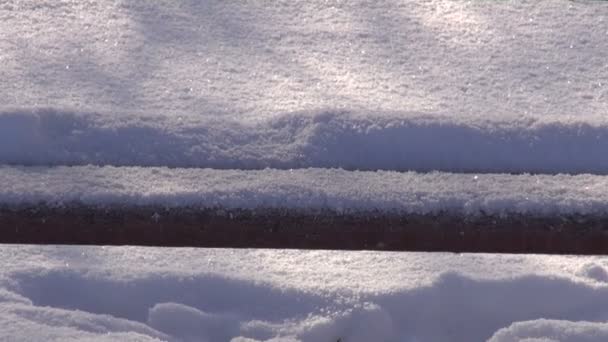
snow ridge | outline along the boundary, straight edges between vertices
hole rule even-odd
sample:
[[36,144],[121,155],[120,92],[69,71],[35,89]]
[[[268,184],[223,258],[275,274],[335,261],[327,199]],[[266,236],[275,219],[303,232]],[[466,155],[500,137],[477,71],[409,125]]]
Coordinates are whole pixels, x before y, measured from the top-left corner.
[[608,174],[608,119],[587,117],[583,121],[569,117],[504,117],[501,121],[458,117],[439,113],[385,112],[370,112],[330,109],[270,115],[262,119],[200,116],[159,116],[138,114],[82,112],[52,109],[6,109],[0,111],[0,164],[36,166],[45,165],[87,165],[191,167],[225,169],[251,169],[340,168],[351,170],[431,171],[491,173],[571,173]]

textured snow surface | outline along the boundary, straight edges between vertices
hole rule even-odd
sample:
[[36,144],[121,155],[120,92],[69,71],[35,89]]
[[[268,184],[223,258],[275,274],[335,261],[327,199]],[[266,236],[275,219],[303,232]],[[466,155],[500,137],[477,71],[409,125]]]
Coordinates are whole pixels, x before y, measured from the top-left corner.
[[21,108],[39,106],[96,110],[107,112],[138,111],[169,116],[270,116],[287,112],[330,107],[397,111],[440,112],[470,117],[500,118],[505,114],[540,116],[546,115],[603,116],[608,108],[608,50],[606,46],[608,3],[600,1],[502,1],[344,1],[336,0],[274,1],[272,7],[263,1],[230,2],[219,0],[192,1],[102,0],[65,1],[22,0],[3,2],[0,8],[0,71],[3,105]]
[[232,168],[261,168],[340,167],[344,169],[542,173],[608,173],[608,68],[608,3],[601,1],[325,1],[274,1],[272,7],[262,1],[77,1],[25,0],[4,2],[0,7],[0,163],[36,165],[80,164]]
[[186,249],[125,247],[55,247],[3,246],[0,250],[0,339],[8,341],[88,340],[119,341],[283,341],[327,342],[478,341],[506,342],[523,341],[605,341],[608,334],[608,258],[598,257],[533,256],[359,252]]
[[233,168],[241,169],[326,167],[366,170],[404,170],[423,171],[436,170],[454,172],[581,173],[608,174],[608,119],[604,117],[544,117],[539,119],[505,115],[500,121],[425,113],[324,110],[289,113],[256,120],[215,117],[147,116],[130,113],[115,115],[87,112],[73,112],[54,109],[0,111],[0,163],[31,165],[80,165],[87,164],[123,166],[127,165],[148,166]]
[[602,323],[580,322],[561,321],[540,319],[539,320],[515,323],[509,327],[499,330],[488,342],[513,341],[535,341],[539,342],[543,341],[547,342],[560,341],[571,341],[586,342],[608,340],[608,324]]
[[[286,1],[139,0],[0,0],[0,163],[31,167],[0,167],[0,199],[3,203],[64,202],[206,205],[405,210],[415,212],[447,210],[466,212],[607,213],[606,179],[599,175],[608,175],[608,2],[600,1],[331,0]],[[606,258],[349,252],[330,252],[2,246],[0,253],[0,341],[302,341],[307,342],[546,341],[605,341],[608,337],[608,262]],[[424,175],[389,171],[446,171]],[[215,168],[224,170],[169,169],[165,167]],[[79,165],[51,169],[48,165]]]
[[589,214],[608,215],[608,177],[591,175],[532,175],[425,173],[379,171],[375,172],[347,171],[338,169],[258,170],[173,169],[163,168],[81,166],[77,167],[5,167],[0,167],[0,203],[9,205],[46,203],[52,206],[76,203],[91,205],[146,205],[241,208],[272,208],[327,209],[335,211],[364,210],[394,211],[420,214],[443,212],[481,214],[523,213],[545,215],[568,214]]

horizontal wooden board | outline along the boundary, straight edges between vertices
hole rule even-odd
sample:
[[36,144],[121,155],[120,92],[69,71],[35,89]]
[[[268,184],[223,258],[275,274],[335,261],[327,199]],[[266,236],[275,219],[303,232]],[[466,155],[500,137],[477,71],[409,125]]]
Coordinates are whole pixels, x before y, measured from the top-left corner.
[[118,245],[202,247],[362,250],[509,253],[583,254],[608,254],[608,217],[569,216],[565,217],[537,217],[522,215],[486,216],[466,217],[448,213],[421,215],[390,213],[375,211],[347,213],[282,209],[268,209],[248,210],[214,208],[98,207],[71,205],[60,207],[36,206],[0,207],[0,243],[39,244]]

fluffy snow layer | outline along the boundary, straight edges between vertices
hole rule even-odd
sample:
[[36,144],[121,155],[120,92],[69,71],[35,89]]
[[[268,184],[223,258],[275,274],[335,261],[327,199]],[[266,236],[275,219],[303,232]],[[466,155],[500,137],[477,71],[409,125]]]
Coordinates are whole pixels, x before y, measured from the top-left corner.
[[[608,174],[608,48],[607,1],[471,1],[447,0],[367,1],[265,1],[23,0],[0,2],[0,164],[25,164],[39,168],[0,168],[1,200],[10,203],[81,201],[89,203],[133,203],[257,205],[306,207],[402,209],[427,212],[432,210],[606,213],[605,178],[590,175],[518,176],[431,173],[427,175],[387,172],[368,173],[313,169],[307,167],[371,170]],[[3,246],[0,250],[0,341],[74,340],[141,341],[390,341],[605,341],[608,333],[608,263],[605,258],[387,253]],[[118,170],[110,165],[275,169],[246,172],[155,168]],[[99,165],[51,169],[42,165]]]
[[325,167],[366,170],[397,170],[469,172],[596,173],[608,175],[608,120],[599,118],[545,117],[541,119],[518,117],[503,117],[501,122],[455,116],[396,112],[359,112],[332,110],[291,113],[258,120],[201,117],[148,116],[126,113],[114,116],[97,113],[82,113],[48,109],[44,110],[0,110],[0,163],[34,165],[81,165],[85,164],[187,167],[236,168],[244,169]]
[[428,174],[389,172],[368,172],[333,169],[264,170],[250,171],[233,170],[82,166],[78,167],[6,167],[0,167],[0,204],[11,205],[45,203],[54,206],[73,202],[91,205],[150,205],[239,208],[272,208],[327,209],[337,211],[360,210],[379,210],[421,214],[443,212],[478,214],[522,213],[544,215],[569,214],[587,214],[608,215],[608,177],[589,175],[556,175],[454,174],[433,172]]
[[275,1],[271,7],[263,1],[78,1],[22,0],[0,4],[0,95],[0,163],[36,165],[45,164],[86,164],[259,169],[263,168],[340,167],[345,169],[474,172],[587,173],[608,174],[608,52],[606,48],[608,3],[599,1],[355,1]]
[[233,250],[114,247],[56,247],[2,246],[0,253],[3,265],[0,275],[0,339],[10,341],[87,340],[116,341],[278,341],[330,342],[475,341],[510,342],[519,341],[605,341],[608,334],[608,261],[601,257],[525,256],[364,252]]
[[505,114],[536,116],[550,115],[603,116],[608,108],[608,52],[606,48],[608,3],[600,1],[422,1],[315,0],[309,1],[275,1],[271,7],[264,1],[207,1],[87,0],[80,1],[22,0],[4,2],[0,7],[0,90],[3,105],[24,108],[39,106],[96,110],[109,113],[129,111],[175,116],[240,116],[259,117],[322,107],[396,111],[440,112],[469,117],[500,118]]

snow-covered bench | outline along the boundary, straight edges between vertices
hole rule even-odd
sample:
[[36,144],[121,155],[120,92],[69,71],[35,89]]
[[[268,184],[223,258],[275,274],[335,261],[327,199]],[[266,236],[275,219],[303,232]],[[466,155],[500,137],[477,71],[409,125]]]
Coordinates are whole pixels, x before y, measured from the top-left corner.
[[0,169],[0,230],[0,243],[78,244],[175,246],[266,248],[403,250],[422,251],[599,254],[608,253],[608,208],[607,179],[603,176],[473,174],[394,172],[385,171],[367,172],[334,169],[264,170],[232,170],[81,166],[67,167],[6,167]]

